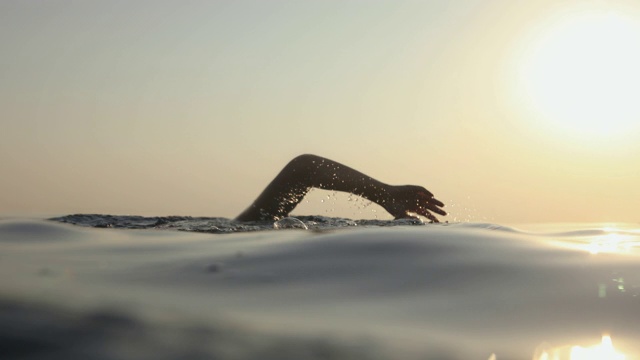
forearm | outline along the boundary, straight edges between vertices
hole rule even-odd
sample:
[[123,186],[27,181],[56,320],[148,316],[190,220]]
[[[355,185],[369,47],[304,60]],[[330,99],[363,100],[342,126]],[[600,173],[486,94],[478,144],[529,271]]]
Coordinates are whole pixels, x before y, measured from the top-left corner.
[[252,205],[235,219],[244,221],[274,219],[288,215],[303,198],[306,193],[313,187],[328,190],[348,192],[365,198],[381,205],[388,201],[390,186],[349,167],[331,160],[313,155],[302,155],[295,158],[285,166],[282,170],[257,198]]
[[352,193],[379,204],[388,201],[389,185],[379,181],[352,168],[331,160],[319,157],[315,157],[312,161],[316,161],[309,169],[309,179],[307,179],[309,186],[322,189]]

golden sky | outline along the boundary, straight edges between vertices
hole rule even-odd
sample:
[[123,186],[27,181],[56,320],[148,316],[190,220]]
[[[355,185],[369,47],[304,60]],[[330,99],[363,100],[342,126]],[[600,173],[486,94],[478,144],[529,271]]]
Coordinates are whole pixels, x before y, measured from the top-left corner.
[[[640,218],[640,50],[640,4],[635,1],[510,1],[502,0],[418,1],[57,1],[0,1],[0,116],[3,130],[0,134],[0,213],[7,215],[89,213],[214,216],[233,217],[245,208],[290,158],[305,152],[333,158],[390,184],[422,184],[446,203],[450,221],[486,221],[495,223],[602,221],[639,222]],[[365,218],[386,217],[381,209],[315,190],[295,213]]]

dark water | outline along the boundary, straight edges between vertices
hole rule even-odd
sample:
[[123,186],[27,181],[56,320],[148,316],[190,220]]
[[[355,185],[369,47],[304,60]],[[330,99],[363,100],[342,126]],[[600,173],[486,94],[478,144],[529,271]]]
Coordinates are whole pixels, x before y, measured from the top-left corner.
[[56,307],[13,300],[0,299],[0,355],[1,359],[62,360],[82,359],[103,360],[160,360],[179,359],[202,360],[224,359],[245,360],[253,359],[282,360],[360,359],[365,360],[375,360],[388,359],[371,343],[348,344],[332,338],[311,338],[276,336],[255,331],[223,322],[206,323],[143,319],[128,312],[107,308],[89,311],[83,311],[67,307]]
[[219,217],[162,216],[158,217],[149,217],[129,215],[81,214],[73,214],[64,216],[52,218],[50,220],[81,226],[99,228],[144,229],[165,229],[194,232],[213,233],[233,233],[272,230],[298,228],[302,229],[321,230],[349,227],[363,227],[370,226],[381,227],[411,225],[424,225],[428,224],[418,219],[383,220],[354,220],[343,218],[316,216],[302,216],[288,217],[274,222],[270,221],[250,222],[237,222],[231,219]]

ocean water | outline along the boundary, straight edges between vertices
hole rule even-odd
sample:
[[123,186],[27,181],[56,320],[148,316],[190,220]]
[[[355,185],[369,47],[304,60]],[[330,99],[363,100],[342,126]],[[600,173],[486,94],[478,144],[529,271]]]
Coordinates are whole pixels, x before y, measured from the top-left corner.
[[425,224],[418,221],[367,221],[315,216],[286,218],[275,223],[238,223],[222,218],[109,216],[104,215],[72,215],[48,219],[0,219],[0,348],[4,358],[53,359],[83,358],[102,359],[392,359],[640,359],[640,224],[549,224],[505,225],[478,223]]
[[75,214],[52,218],[50,220],[88,227],[103,228],[148,229],[172,230],[220,234],[226,234],[259,231],[291,229],[332,230],[351,227],[381,227],[411,225],[424,225],[423,221],[418,219],[380,220],[355,220],[343,218],[320,216],[302,216],[288,217],[278,221],[236,222],[231,219],[219,217],[201,217],[175,216],[155,217],[106,215],[96,214]]

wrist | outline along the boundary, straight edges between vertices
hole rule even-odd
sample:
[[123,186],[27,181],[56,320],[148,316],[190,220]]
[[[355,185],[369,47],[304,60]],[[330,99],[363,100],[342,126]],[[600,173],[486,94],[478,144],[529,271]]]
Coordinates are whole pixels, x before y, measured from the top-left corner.
[[372,200],[381,206],[386,209],[390,208],[394,202],[394,197],[393,192],[395,188],[394,186],[382,183],[379,189],[376,200]]

